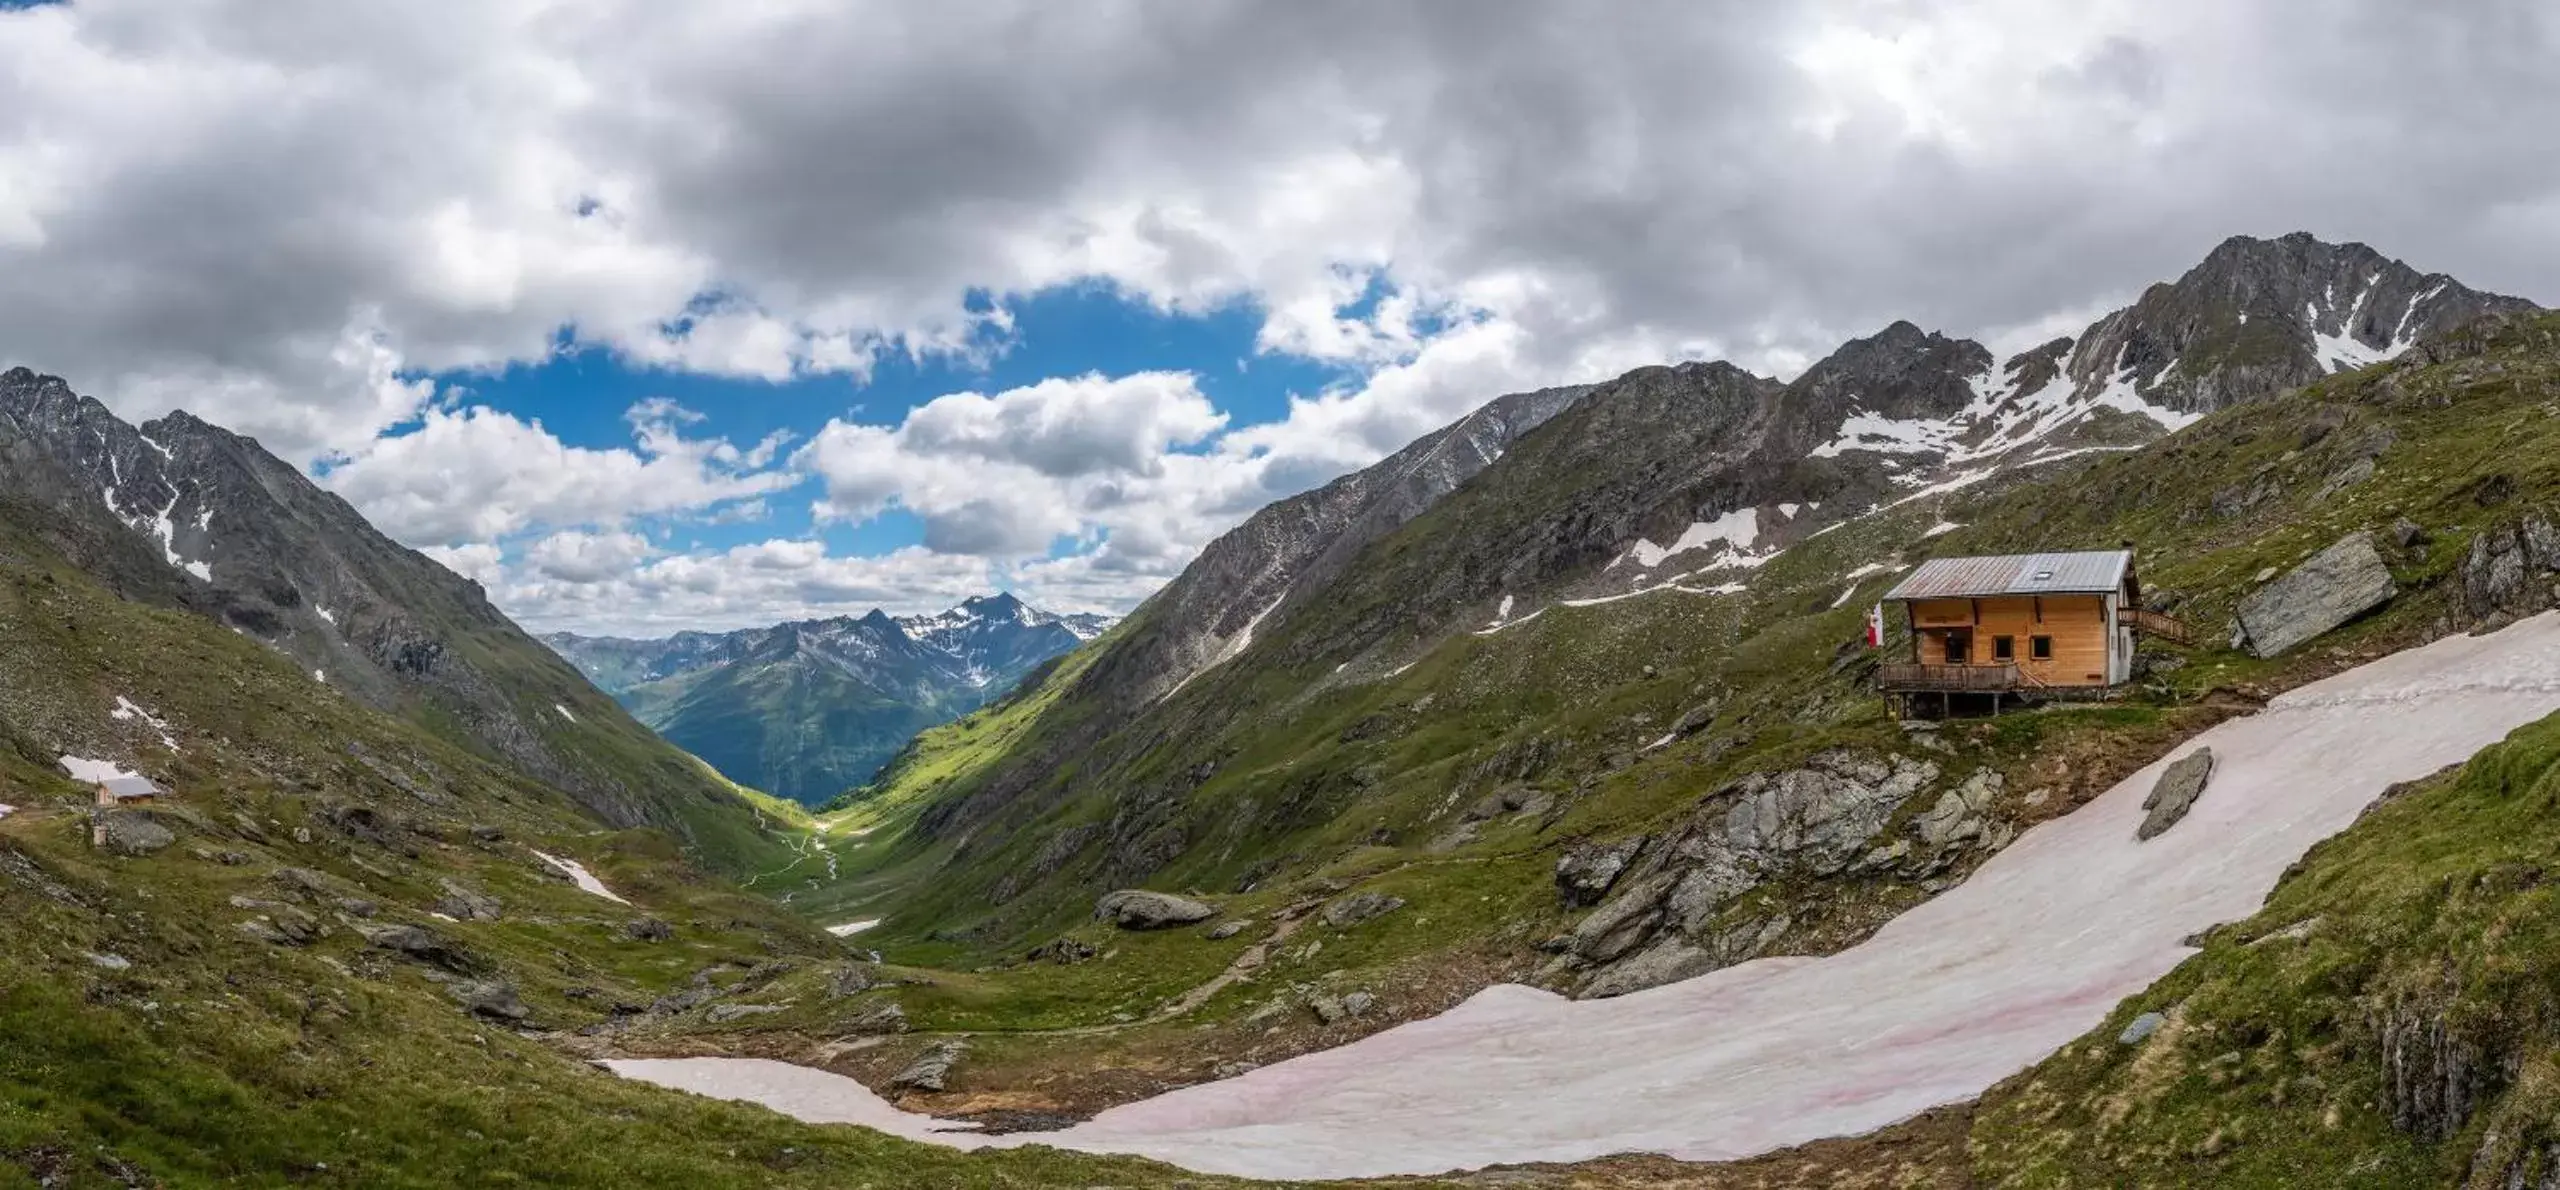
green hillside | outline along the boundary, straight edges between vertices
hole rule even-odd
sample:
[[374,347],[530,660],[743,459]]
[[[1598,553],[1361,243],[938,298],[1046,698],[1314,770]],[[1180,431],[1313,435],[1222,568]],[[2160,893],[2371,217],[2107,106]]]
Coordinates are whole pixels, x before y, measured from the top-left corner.
[[[1929,762],[1939,791],[1980,770],[2002,778],[1979,823],[1996,838],[2068,809],[2206,724],[2300,682],[2444,632],[2549,605],[2548,582],[2499,585],[2474,545],[2560,508],[2560,317],[2484,323],[2384,364],[2212,417],[2144,450],[2091,453],[1863,515],[1794,544],[1756,569],[1579,607],[1556,603],[1489,633],[1490,599],[1367,629],[1411,573],[1440,577],[1474,562],[1448,554],[1465,524],[1534,522],[1560,498],[1554,485],[1506,482],[1546,434],[1572,431],[1570,411],[1436,509],[1378,543],[1313,610],[1124,723],[1079,692],[1101,640],[1018,698],[920,738],[830,837],[846,877],[800,894],[797,907],[888,920],[865,938],[899,960],[974,971],[908,999],[920,1030],[1114,1026],[1110,1041],[1076,1040],[1084,1062],[1156,1069],[1158,1085],[1208,1077],[1221,1061],[1269,1059],[1433,1010],[1496,978],[1574,986],[1584,975],[1558,949],[1592,912],[1557,896],[1557,861],[1579,848],[1675,833],[1694,816],[1716,812],[1741,776],[1792,768],[1828,748]],[[2151,674],[2119,700],[1952,725],[1921,740],[1886,718],[1856,642],[1865,608],[1905,568],[1929,556],[2104,546],[2134,544],[2154,603],[2198,629],[2195,648],[2151,651]],[[1823,953],[1847,944],[1968,871],[1989,847],[1950,850],[1941,866],[1764,880],[1706,925],[1716,935],[1762,939],[1751,953]],[[2266,578],[2355,531],[2373,535],[2401,593],[2377,613],[2282,657],[2263,661],[2221,644],[2232,607]],[[1263,924],[1221,943],[1192,931],[1130,936],[1091,920],[1097,893],[1127,884],[1206,895],[1225,919],[1273,922],[1363,891],[1402,899],[1394,913],[1350,928],[1310,922],[1254,972],[1195,1003],[1180,1002],[1269,932]],[[986,1052],[982,1087],[1056,1073],[1055,1047],[1029,1037]],[[1379,989],[1387,1007],[1366,1021],[1318,1026],[1302,1009],[1319,987]],[[1065,967],[1018,958],[1060,936],[1094,946],[1098,960]],[[1933,791],[1909,800],[1885,830],[1900,836],[1939,799]],[[1749,584],[1733,594],[1695,593],[1724,580]]]
[[[1030,1151],[977,1158],[626,1084],[572,1056],[576,1033],[629,1016],[682,988],[742,986],[851,961],[835,939],[689,864],[663,830],[603,830],[567,796],[331,691],[275,652],[194,615],[121,599],[66,562],[31,527],[44,514],[0,503],[0,803],[15,808],[0,817],[0,1186],[390,1185],[1003,1186],[1169,1183],[1154,1167]],[[137,841],[129,855],[91,846],[87,790],[54,766],[56,751],[130,759],[173,795],[117,820]],[[581,892],[534,851],[582,861],[629,905]],[[158,721],[114,716],[121,696]]]

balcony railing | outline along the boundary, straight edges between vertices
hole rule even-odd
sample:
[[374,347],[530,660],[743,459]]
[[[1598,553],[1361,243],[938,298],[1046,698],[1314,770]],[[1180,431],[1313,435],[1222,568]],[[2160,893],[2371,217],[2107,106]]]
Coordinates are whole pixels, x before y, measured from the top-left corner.
[[2181,621],[2159,613],[2136,609],[2127,609],[2121,613],[2124,622],[2139,632],[2182,645],[2193,643],[2191,630]]
[[1891,692],[2005,692],[2031,688],[2031,684],[2015,663],[1972,665],[1892,663],[1879,665],[1875,672],[1876,684],[1880,689]]

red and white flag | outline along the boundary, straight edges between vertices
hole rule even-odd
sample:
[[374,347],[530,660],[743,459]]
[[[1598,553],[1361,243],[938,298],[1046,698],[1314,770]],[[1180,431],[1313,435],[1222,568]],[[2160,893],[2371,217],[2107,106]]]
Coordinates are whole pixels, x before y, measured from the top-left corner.
[[1865,642],[1868,648],[1882,647],[1884,635],[1884,620],[1881,605],[1880,602],[1871,608],[1866,625]]

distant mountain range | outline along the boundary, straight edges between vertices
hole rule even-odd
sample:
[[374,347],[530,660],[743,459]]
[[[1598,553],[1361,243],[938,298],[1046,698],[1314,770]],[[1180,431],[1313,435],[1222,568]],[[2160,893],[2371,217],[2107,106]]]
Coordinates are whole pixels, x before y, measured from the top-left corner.
[[952,720],[1000,696],[1038,666],[1101,634],[1114,621],[1098,614],[1050,614],[1005,593],[974,598],[939,614],[894,618],[876,609],[865,616],[802,621],[725,633],[686,632],[653,641],[554,633],[540,638],[645,723],[738,782],[804,803],[817,804],[870,779],[916,732]]

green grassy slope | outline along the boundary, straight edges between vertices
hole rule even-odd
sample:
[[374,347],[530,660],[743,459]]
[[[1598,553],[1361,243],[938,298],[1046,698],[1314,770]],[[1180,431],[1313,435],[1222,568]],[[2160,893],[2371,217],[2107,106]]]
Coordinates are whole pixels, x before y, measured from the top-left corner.
[[[851,896],[889,912],[878,944],[927,961],[980,963],[1086,925],[1092,894],[1124,880],[1218,896],[1231,913],[1254,914],[1342,882],[1390,881],[1415,907],[1370,958],[1385,965],[1485,946],[1530,958],[1529,944],[1572,922],[1544,881],[1566,843],[1662,828],[1739,773],[1785,766],[1833,743],[1895,750],[1903,739],[1860,678],[1859,617],[1894,575],[1862,568],[1941,555],[2135,543],[2148,581],[2204,639],[2112,707],[2050,711],[1953,733],[1946,771],[1996,767],[2018,789],[2121,772],[2246,699],[2467,622],[2456,579],[2472,536],[2560,502],[2560,322],[2545,316],[2471,334],[2420,355],[2218,416],[2143,451],[2081,455],[2022,479],[1992,481],[1859,518],[1796,546],[1752,574],[1743,595],[1650,594],[1588,607],[1558,606],[1490,635],[1461,631],[1353,653],[1328,649],[1325,607],[1202,677],[1095,748],[1051,752],[1085,714],[1064,671],[1038,694],[929,734],[880,783],[867,837],[840,841]],[[2286,566],[2353,530],[2375,530],[2404,593],[2382,612],[2280,660],[2257,660],[2219,646],[2230,609],[2267,569]],[[1802,907],[1803,946],[1851,938],[1926,890],[1870,882],[1773,893]],[[1436,509],[1372,548],[1377,570],[1460,529]],[[1502,791],[1531,797],[1543,812],[1495,815],[1465,831],[1457,811]],[[950,810],[1002,782],[1013,794],[983,820],[954,825]],[[2388,532],[2404,517],[2429,539],[2403,550]],[[1026,968],[1013,975],[1030,1001],[1054,975]],[[1496,890],[1471,884],[1484,871],[1508,873]],[[1501,476],[1497,465],[1446,509]]]
[[[2100,1028],[1986,1098],[1975,1125],[1974,1152],[1986,1184],[2029,1186],[2541,1186],[2560,1175],[2560,968],[2560,904],[2545,874],[2560,867],[2560,716],[2524,728],[2453,775],[2417,783],[2305,858],[2253,919],[2213,932],[2203,952],[2124,1005]],[[2136,1015],[2159,1011],[2167,1022],[2145,1042],[2117,1040]]]
[[[402,721],[344,699],[271,651],[195,616],[120,599],[53,555],[17,514],[0,511],[0,801],[17,809],[0,820],[0,1185],[343,1185],[1025,1186],[1168,1183],[1157,1167],[1031,1151],[977,1158],[617,1082],[551,1043],[713,972],[817,972],[844,961],[843,947],[798,919],[691,866],[663,831],[600,831],[570,799]],[[53,767],[56,751],[131,760],[175,791],[151,816],[177,835],[174,846],[134,859],[89,845],[85,791]],[[510,983],[530,1014],[522,1031],[465,1014],[453,989],[480,978]],[[426,929],[449,949],[442,963],[418,961],[367,939],[392,924]],[[536,858],[535,849],[582,860],[632,905],[582,893]],[[448,881],[501,902],[497,920],[437,920]],[[110,716],[121,695],[165,721],[174,751],[149,724]],[[673,937],[649,943],[625,933],[644,915],[669,923]],[[289,925],[308,932],[294,942],[267,938]]]

